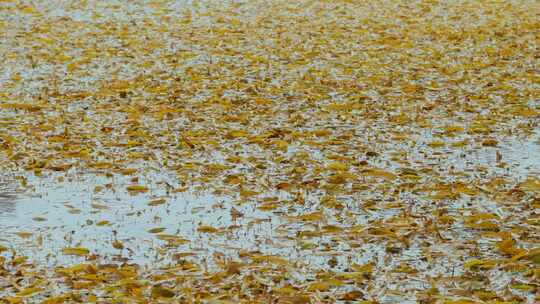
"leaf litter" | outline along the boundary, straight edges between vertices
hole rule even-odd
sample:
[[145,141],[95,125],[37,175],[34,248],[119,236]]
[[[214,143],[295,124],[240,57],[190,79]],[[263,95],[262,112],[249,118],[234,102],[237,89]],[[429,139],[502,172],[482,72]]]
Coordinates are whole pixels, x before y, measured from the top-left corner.
[[538,303],[540,253],[539,238],[540,176],[538,54],[538,3],[534,1],[155,1],[1,1],[0,8],[0,155],[0,301],[10,303]]

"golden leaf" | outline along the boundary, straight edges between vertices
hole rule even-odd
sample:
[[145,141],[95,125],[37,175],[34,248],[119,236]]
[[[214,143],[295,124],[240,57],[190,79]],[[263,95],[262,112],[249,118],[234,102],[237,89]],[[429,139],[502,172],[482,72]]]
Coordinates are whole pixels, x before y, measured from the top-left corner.
[[64,254],[69,255],[84,256],[89,254],[89,250],[87,248],[81,247],[65,247],[67,248],[63,248],[62,251]]

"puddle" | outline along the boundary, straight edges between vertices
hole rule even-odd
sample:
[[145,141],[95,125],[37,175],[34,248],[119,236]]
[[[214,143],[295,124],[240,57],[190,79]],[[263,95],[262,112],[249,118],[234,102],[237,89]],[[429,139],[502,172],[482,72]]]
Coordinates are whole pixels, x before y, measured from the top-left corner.
[[[203,192],[188,192],[168,194],[155,185],[149,185],[152,190],[143,194],[132,194],[125,190],[128,178],[68,174],[67,180],[59,182],[55,177],[29,179],[28,183],[34,188],[33,194],[21,194],[4,199],[2,215],[0,213],[0,228],[4,231],[2,238],[13,242],[19,253],[30,256],[53,265],[69,263],[69,259],[54,254],[65,247],[85,247],[107,259],[115,259],[120,261],[124,258],[142,265],[167,259],[156,251],[167,242],[156,239],[157,234],[171,234],[190,241],[187,245],[179,246],[177,250],[206,252],[218,249],[205,245],[209,241],[219,241],[220,237],[194,238],[197,228],[204,225],[220,228],[227,228],[233,225],[244,224],[265,215],[236,206],[235,209],[247,214],[240,222],[231,218],[231,198],[218,196]],[[248,230],[239,232],[233,229],[225,234],[242,234],[242,238],[237,242],[231,241],[226,245],[232,248],[252,247],[257,239],[271,236],[273,220],[254,225]],[[121,241],[128,250],[119,250],[112,247],[112,241]],[[106,188],[95,192],[96,188],[111,183],[115,184],[114,191]],[[15,234],[19,232],[29,232],[33,234],[26,239],[22,239]],[[161,232],[152,234],[149,230],[164,227]],[[164,177],[157,174],[152,179],[163,181]],[[169,258],[173,252],[168,251]]]
[[[3,232],[0,240],[9,244],[21,254],[50,265],[70,264],[82,259],[56,254],[66,247],[85,247],[105,261],[117,262],[128,261],[143,265],[168,264],[176,252],[191,252],[199,256],[210,256],[214,251],[236,256],[241,250],[262,252],[295,258],[313,266],[326,267],[324,255],[331,256],[340,251],[340,247],[329,249],[319,257],[299,248],[299,242],[293,239],[306,225],[287,222],[281,213],[264,212],[254,208],[253,204],[239,204],[238,197],[217,195],[204,191],[173,192],[180,184],[174,175],[163,172],[149,171],[139,183],[143,183],[151,189],[145,193],[131,193],[125,189],[130,183],[130,177],[118,175],[108,177],[104,174],[87,174],[71,172],[64,176],[56,174],[45,177],[29,177],[27,182],[32,191],[4,193],[0,199],[0,228]],[[489,166],[501,171],[490,173],[507,175],[517,179],[537,172],[540,161],[540,147],[534,140],[529,142],[511,141],[501,144],[499,150],[507,164],[506,168],[498,168],[491,166],[496,160],[495,148],[489,148],[473,151],[464,158],[458,153],[448,154],[440,161],[466,170],[468,163]],[[384,246],[367,245],[356,250],[356,257],[352,259],[352,251],[348,248],[342,263],[343,267],[353,262],[362,262],[373,260],[378,251],[384,251]],[[391,218],[399,213],[391,210],[371,212],[352,209],[358,215],[350,225],[364,224],[379,219]],[[173,235],[187,241],[173,250],[162,250],[168,242],[158,239],[160,234]],[[204,234],[197,231],[200,226],[211,226],[223,231],[216,234]],[[322,237],[317,241],[332,247],[332,237]],[[126,249],[120,250],[113,247],[113,241],[120,241]],[[317,196],[307,198],[317,205]],[[164,228],[158,233],[148,232],[157,228]],[[233,216],[238,211],[242,216]]]
[[[536,129],[540,106],[533,93],[534,48],[524,48],[534,35],[528,1],[516,1],[487,10],[481,3],[441,2],[437,4],[348,2],[180,1],[88,1],[78,4],[41,1],[24,6],[7,1],[0,9],[0,55],[6,58],[0,72],[0,299],[13,295],[31,301],[56,295],[56,284],[81,295],[80,302],[114,301],[134,295],[131,286],[117,289],[117,279],[127,273],[100,266],[136,265],[144,268],[133,277],[141,282],[143,297],[229,301],[292,302],[336,303],[339,298],[389,303],[444,302],[467,298],[511,303],[519,295],[529,304],[538,288],[535,277],[505,267],[535,266],[538,222],[536,209],[540,184],[540,141]],[[83,276],[66,277],[55,269],[85,262],[92,265]],[[64,249],[82,247],[80,256],[64,253]],[[242,265],[242,271],[228,268],[231,261]],[[37,281],[34,271],[50,279]],[[188,294],[189,287],[200,294]]]
[[0,195],[0,214],[3,216],[9,216],[15,212],[16,212],[16,204],[17,196],[13,194],[7,193],[3,193],[1,194]]

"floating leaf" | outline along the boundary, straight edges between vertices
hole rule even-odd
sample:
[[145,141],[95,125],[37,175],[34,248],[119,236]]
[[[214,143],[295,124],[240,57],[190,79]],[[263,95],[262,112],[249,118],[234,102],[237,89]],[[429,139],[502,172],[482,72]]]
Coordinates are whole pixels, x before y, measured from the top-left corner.
[[22,290],[17,293],[16,296],[21,297],[26,297],[42,291],[44,289],[37,287],[30,287]]
[[67,248],[63,248],[62,251],[64,254],[69,255],[84,256],[89,254],[89,250],[87,248],[81,247],[65,247]]
[[129,185],[131,186],[127,186],[127,190],[131,192],[143,192],[143,193],[148,191],[149,189],[148,187],[140,185]]
[[474,259],[467,261],[464,265],[465,268],[471,270],[488,270],[496,266],[496,261],[490,260],[483,260]]
[[166,199],[162,199],[164,198],[160,199],[157,199],[153,200],[148,203],[149,206],[156,206],[161,205],[165,203],[166,203]]
[[388,180],[393,180],[397,178],[398,177],[394,174],[390,172],[384,170],[376,169],[366,169],[361,172],[362,175],[372,177],[382,178]]
[[333,162],[329,164],[328,164],[327,168],[331,170],[338,171],[346,171],[348,170],[348,166],[346,164],[338,162]]
[[158,228],[153,228],[149,230],[148,231],[148,232],[153,234],[160,233],[166,230],[166,228],[160,227],[156,227]]
[[198,232],[205,233],[215,233],[219,231],[217,228],[211,226],[207,226],[203,225],[204,226],[199,226],[197,229]]
[[151,290],[151,294],[153,298],[171,298],[175,297],[176,293],[172,290],[164,287],[158,286],[153,286]]
[[519,184],[519,187],[524,190],[533,192],[540,193],[540,179],[532,178],[528,178],[523,182]]
[[21,238],[25,239],[30,237],[34,234],[30,232],[15,232],[15,234]]
[[116,240],[112,242],[112,244],[113,248],[121,250],[124,249],[124,246],[122,242]]

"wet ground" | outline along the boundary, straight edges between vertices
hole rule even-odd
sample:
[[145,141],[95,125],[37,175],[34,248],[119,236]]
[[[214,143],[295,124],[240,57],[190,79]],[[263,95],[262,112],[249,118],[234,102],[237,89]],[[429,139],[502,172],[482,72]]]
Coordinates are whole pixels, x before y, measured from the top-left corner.
[[0,303],[263,303],[535,303],[539,301],[540,98],[534,76],[538,64],[535,1],[512,1],[485,6],[483,1],[400,1],[272,1],[229,2],[145,1],[117,2],[80,1],[23,3],[0,1],[0,95]]
[[[321,266],[322,259],[312,255],[309,251],[302,253],[294,243],[276,249],[272,240],[283,240],[285,236],[293,237],[288,233],[280,236],[279,228],[286,225],[281,212],[264,212],[245,204],[237,203],[238,197],[212,194],[209,190],[197,190],[186,189],[174,194],[180,183],[173,173],[155,169],[150,165],[142,176],[151,190],[146,193],[132,193],[125,188],[131,183],[129,177],[71,171],[66,174],[53,174],[44,178],[26,176],[24,189],[14,178],[9,184],[4,183],[0,204],[0,224],[3,241],[8,242],[22,254],[30,256],[49,265],[56,265],[70,261],[66,257],[55,254],[65,247],[85,247],[109,261],[132,261],[143,265],[170,262],[175,251],[159,252],[160,247],[167,241],[159,240],[160,235],[176,235],[187,241],[177,251],[195,251],[202,254],[209,254],[217,250],[230,253],[240,250],[260,250],[267,254],[277,254],[296,258],[314,266]],[[441,167],[452,167],[474,174],[477,166],[488,168],[484,174],[514,179],[519,182],[529,176],[540,176],[540,146],[534,137],[525,141],[515,140],[502,144],[495,148],[484,148],[463,153],[443,153],[430,157]],[[360,215],[356,219],[356,224],[365,224],[373,219],[389,217],[396,212],[376,210]],[[212,226],[223,229],[219,236],[201,236],[196,233],[199,226]],[[128,250],[118,250],[112,246],[113,241],[121,241]],[[497,213],[497,207],[491,208],[486,201],[486,211]],[[287,195],[276,193],[276,201],[283,200]],[[408,201],[422,200],[422,196],[411,196]],[[164,228],[158,233],[148,232],[156,228]],[[504,162],[501,168],[492,165]],[[501,160],[497,162],[497,153],[501,154]],[[243,215],[235,218],[235,212]],[[21,232],[30,234],[21,237]],[[419,156],[419,161],[426,161]]]
[[[136,193],[125,190],[130,183],[130,177],[108,175],[104,172],[84,173],[74,170],[64,174],[53,174],[44,178],[26,175],[24,188],[12,179],[9,185],[18,187],[9,191],[6,183],[1,200],[0,226],[3,232],[0,241],[10,245],[20,255],[28,256],[42,265],[56,266],[80,263],[84,258],[58,254],[65,247],[85,247],[102,262],[117,263],[136,263],[150,270],[173,264],[179,257],[192,256],[203,260],[208,270],[217,270],[215,263],[206,259],[217,253],[232,257],[241,252],[257,251],[267,255],[283,256],[304,266],[303,276],[306,269],[347,269],[348,265],[374,263],[382,269],[391,269],[405,263],[413,263],[423,274],[409,280],[402,278],[394,283],[386,276],[379,278],[380,286],[393,286],[397,290],[426,289],[428,278],[446,274],[450,268],[455,276],[464,274],[456,257],[438,258],[435,264],[422,262],[422,249],[414,245],[401,252],[389,265],[386,258],[387,242],[355,244],[354,248],[337,242],[330,231],[330,236],[320,235],[305,241],[296,237],[307,227],[287,218],[287,211],[275,206],[278,211],[261,210],[243,202],[236,196],[214,194],[209,190],[179,189],[181,182],[171,173],[148,166],[141,178],[151,190],[145,193]],[[497,148],[481,148],[462,153],[444,152],[430,156],[427,160],[443,167],[451,167],[476,175],[479,167],[490,168],[482,173],[483,177],[496,176],[521,181],[529,177],[539,177],[540,147],[534,137],[525,141],[514,140],[500,144]],[[401,204],[387,210],[349,206],[348,211],[355,215],[349,221],[351,228],[359,224],[367,230],[372,222],[392,218],[411,206],[427,199],[425,195],[408,194]],[[485,197],[474,200],[482,211],[506,217],[510,214]],[[468,231],[462,229],[454,231],[441,231],[443,237],[465,240],[475,238]],[[455,244],[434,246],[430,249],[442,253],[455,249]],[[278,191],[269,201],[279,203],[290,197]],[[217,229],[208,234],[200,233],[200,227],[207,226]],[[384,296],[381,300],[396,301],[401,296]],[[470,198],[456,200],[455,205],[467,204]],[[367,194],[357,195],[358,200],[372,197],[368,189]],[[307,230],[317,231],[324,227],[317,223]],[[417,162],[423,163],[427,161],[419,151]],[[305,199],[317,204],[317,194]],[[330,221],[334,228],[340,225],[340,221]],[[499,280],[511,280],[506,276],[500,276]],[[176,243],[172,248],[166,244]]]

